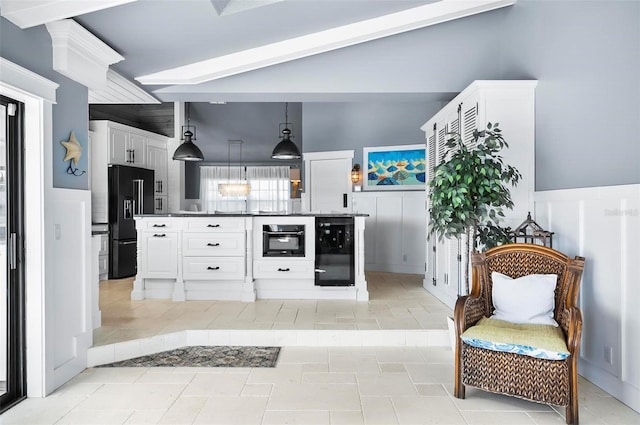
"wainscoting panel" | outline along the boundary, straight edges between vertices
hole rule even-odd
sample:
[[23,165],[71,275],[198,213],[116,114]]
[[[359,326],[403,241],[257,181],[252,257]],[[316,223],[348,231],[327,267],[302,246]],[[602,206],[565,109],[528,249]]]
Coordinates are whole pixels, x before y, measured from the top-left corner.
[[92,287],[91,272],[93,265],[91,261],[91,203],[90,192],[82,190],[54,189],[48,207],[48,217],[46,240],[48,256],[46,261],[49,277],[46,283],[47,311],[46,346],[51,348],[47,353],[47,371],[52,375],[52,380],[49,384],[48,392],[52,391],[86,368],[87,349],[92,345],[91,307]]
[[640,365],[637,360],[640,349],[640,185],[623,185],[619,186],[535,192],[535,219],[541,226],[554,232],[554,247],[570,256],[580,255],[586,257],[586,262],[579,300],[583,315],[583,332],[580,358],[579,373],[598,385],[636,410],[640,411]]
[[425,198],[424,191],[375,192],[352,192],[353,212],[370,214],[365,220],[365,270],[398,273],[423,274],[425,270],[426,221]]

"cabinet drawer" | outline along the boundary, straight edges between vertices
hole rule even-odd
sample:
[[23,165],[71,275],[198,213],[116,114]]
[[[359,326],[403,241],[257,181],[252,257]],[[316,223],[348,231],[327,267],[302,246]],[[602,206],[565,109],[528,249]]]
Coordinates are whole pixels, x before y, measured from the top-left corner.
[[244,279],[245,273],[245,257],[183,257],[183,278],[186,280],[240,280]]
[[222,256],[226,257],[237,256],[244,256],[245,252],[245,233],[221,233],[185,233],[183,236],[183,255],[188,256]]
[[179,229],[181,226],[181,220],[175,220],[164,218],[150,219],[146,218],[141,222],[143,222],[144,230],[152,230]]
[[186,230],[192,231],[196,230],[201,232],[205,231],[210,232],[230,232],[245,231],[245,225],[244,218],[226,218],[208,217],[206,218],[190,219],[186,221]]
[[285,260],[281,261],[263,261],[259,260],[254,262],[254,278],[277,279],[314,279],[314,260],[298,261],[290,261]]

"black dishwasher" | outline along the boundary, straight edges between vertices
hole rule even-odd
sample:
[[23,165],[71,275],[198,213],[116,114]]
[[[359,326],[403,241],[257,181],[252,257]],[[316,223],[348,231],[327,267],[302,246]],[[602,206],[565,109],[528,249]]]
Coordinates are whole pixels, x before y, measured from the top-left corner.
[[354,221],[353,217],[316,217],[315,224],[315,235],[316,239],[315,250],[315,286],[354,286]]

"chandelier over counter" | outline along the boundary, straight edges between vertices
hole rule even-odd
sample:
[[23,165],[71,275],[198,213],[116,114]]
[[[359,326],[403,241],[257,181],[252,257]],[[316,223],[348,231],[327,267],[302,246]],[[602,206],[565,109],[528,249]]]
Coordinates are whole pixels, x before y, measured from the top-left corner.
[[[246,180],[245,171],[242,165],[242,148],[243,140],[228,140],[228,182],[219,184],[218,189],[219,193],[223,196],[235,197],[240,196],[247,196],[251,190],[251,186]],[[240,161],[240,182],[231,183],[231,145],[239,145]]]

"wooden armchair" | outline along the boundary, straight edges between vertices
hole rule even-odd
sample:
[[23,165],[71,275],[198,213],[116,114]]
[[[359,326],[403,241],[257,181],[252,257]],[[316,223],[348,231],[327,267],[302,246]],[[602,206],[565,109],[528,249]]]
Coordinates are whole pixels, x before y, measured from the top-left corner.
[[[566,424],[578,424],[577,364],[582,322],[581,310],[575,305],[585,260],[581,257],[570,258],[553,249],[531,244],[507,244],[484,252],[472,254],[472,287],[470,295],[459,298],[455,306],[454,317],[456,334],[454,395],[458,398],[465,398],[465,384],[488,391],[517,397],[536,402],[566,406]],[[461,338],[462,334],[484,317],[490,317],[494,310],[492,298],[492,272],[498,272],[515,279],[532,274],[554,274],[558,276],[555,292],[555,309],[552,316],[562,329],[569,355],[565,360],[551,360],[531,357],[523,354],[480,348],[465,343]]]

